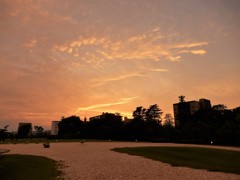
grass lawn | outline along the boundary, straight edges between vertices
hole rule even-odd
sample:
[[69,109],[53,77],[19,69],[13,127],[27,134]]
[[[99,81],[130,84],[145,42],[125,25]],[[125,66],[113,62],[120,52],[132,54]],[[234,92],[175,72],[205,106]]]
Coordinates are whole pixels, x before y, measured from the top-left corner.
[[138,147],[134,148],[118,148],[112,149],[115,151],[132,155],[143,156],[143,157],[159,161],[170,164],[173,166],[178,166],[189,167],[199,169],[206,169],[210,171],[217,171],[231,173],[240,174],[240,152],[236,151],[223,150],[217,149],[204,148],[190,147]]
[[9,180],[26,180],[30,179],[39,180],[44,180],[55,179],[62,174],[61,173],[58,169],[57,171],[57,162],[48,158],[39,156],[23,155],[0,155],[0,179]]

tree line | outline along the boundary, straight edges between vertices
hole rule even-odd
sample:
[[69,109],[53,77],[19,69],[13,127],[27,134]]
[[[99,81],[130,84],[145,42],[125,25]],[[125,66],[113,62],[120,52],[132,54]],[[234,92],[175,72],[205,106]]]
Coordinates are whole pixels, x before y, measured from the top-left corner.
[[195,143],[210,144],[208,143],[230,145],[240,145],[240,107],[233,109],[228,109],[223,105],[216,105],[209,109],[201,109],[191,116],[191,119],[187,121],[180,127],[175,127],[173,118],[172,118],[171,114],[166,114],[164,118],[162,117],[163,113],[157,104],[149,106],[147,109],[141,106],[137,107],[133,112],[133,118],[129,121],[123,121],[122,116],[118,113],[104,113],[96,118],[93,118],[89,121],[83,121],[77,116],[73,116],[66,118],[62,118],[59,124],[59,138],[105,139],[118,140],[141,141],[164,142]]
[[[124,121],[120,113],[103,113],[99,116],[94,117],[87,121],[85,117],[82,121],[79,116],[62,117],[58,125],[59,130],[57,136],[53,136],[45,134],[41,126],[34,126],[35,131],[36,131],[34,135],[29,133],[31,128],[28,124],[19,128],[19,133],[14,137],[21,138],[32,138],[36,137],[45,138],[68,138],[91,139],[119,140],[136,141],[167,142],[192,143],[211,144],[234,145],[240,146],[240,107],[232,109],[227,109],[227,107],[221,104],[216,105],[209,109],[200,109],[183,123],[181,127],[175,127],[173,118],[171,114],[167,114],[163,117],[163,113],[157,104],[148,106],[150,108],[145,108],[141,106],[137,107],[132,113],[133,119],[128,119]],[[0,129],[0,139],[3,140],[12,136],[6,129]]]
[[146,109],[141,106],[136,108],[136,109],[133,113],[133,119],[128,122],[123,121],[120,113],[104,113],[98,117],[92,118],[88,121],[84,121],[80,120],[80,118],[76,116],[72,116],[67,118],[62,118],[59,124],[59,136],[65,138],[85,138],[104,139],[127,140],[148,140],[159,137],[159,134],[161,126],[162,117],[162,110],[157,106],[159,105],[155,104]]
[[194,114],[189,121],[184,124],[182,128],[176,129],[175,130],[176,135],[175,138],[176,141],[193,143],[206,143],[228,145],[240,145],[240,107],[232,109],[227,109],[226,105],[221,104],[213,106],[211,109],[201,109]]

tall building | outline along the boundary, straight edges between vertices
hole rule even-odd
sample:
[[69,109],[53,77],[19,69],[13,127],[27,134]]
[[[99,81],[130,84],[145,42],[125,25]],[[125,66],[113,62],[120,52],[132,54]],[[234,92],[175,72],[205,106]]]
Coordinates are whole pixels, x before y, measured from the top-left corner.
[[32,123],[26,123],[20,122],[18,128],[18,137],[25,138],[29,137],[30,135],[31,137],[32,131]]
[[204,99],[200,99],[199,101],[200,107],[200,109],[210,109],[211,108],[211,104],[210,100]]
[[59,131],[58,125],[60,121],[52,121],[51,131],[51,135],[58,135],[58,129]]
[[186,97],[182,96],[179,96],[179,101],[181,102],[173,104],[174,115],[175,121],[175,127],[182,127],[185,122],[190,121],[191,121],[192,117],[192,115],[196,113],[198,110],[203,109],[209,109],[211,108],[211,104],[210,100],[205,99],[201,99],[198,101],[191,101],[185,102],[184,99]]

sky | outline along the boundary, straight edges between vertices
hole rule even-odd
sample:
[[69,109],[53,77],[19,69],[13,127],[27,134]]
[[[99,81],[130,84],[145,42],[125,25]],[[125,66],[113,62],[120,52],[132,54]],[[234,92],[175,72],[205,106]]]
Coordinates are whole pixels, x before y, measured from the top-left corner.
[[224,104],[229,108],[234,108],[240,106],[240,20],[240,0],[131,0],[10,0],[0,0],[0,129],[9,123],[9,129],[16,130],[19,122],[28,122],[50,129],[51,121],[58,120],[63,116],[77,115],[81,118],[99,115],[103,112],[119,113],[130,118],[137,106],[142,106],[146,108],[153,104],[158,104],[164,114],[169,113],[173,114],[173,104],[178,102],[178,95],[184,95],[186,101],[204,98],[211,100],[212,104]]

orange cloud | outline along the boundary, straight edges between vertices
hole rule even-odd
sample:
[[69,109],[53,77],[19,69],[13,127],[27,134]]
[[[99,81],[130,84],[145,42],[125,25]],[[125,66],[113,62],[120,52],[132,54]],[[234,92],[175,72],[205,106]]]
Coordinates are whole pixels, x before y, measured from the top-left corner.
[[208,42],[189,42],[191,43],[187,43],[177,44],[172,47],[174,48],[178,48],[176,49],[181,48],[187,48],[198,47],[205,46],[209,44]]
[[24,48],[25,47],[30,49],[35,47],[37,43],[37,39],[36,38],[32,38],[32,39],[28,41],[28,42],[24,44]]
[[202,55],[208,53],[204,50],[191,50],[190,52],[193,54],[198,54]]
[[78,111],[76,112],[89,110],[102,108],[104,107],[108,107],[112,106],[117,105],[125,104],[131,101],[136,98],[138,97],[132,97],[128,98],[123,98],[119,100],[121,101],[109,103],[99,104],[86,107],[81,107],[76,110]]
[[151,69],[152,71],[159,72],[167,72],[169,70],[165,69]]
[[173,62],[175,62],[180,61],[181,57],[182,56],[168,56],[167,59]]
[[100,82],[95,83],[94,86],[95,87],[101,86],[107,83],[116,81],[123,80],[128,78],[137,77],[146,77],[146,75],[138,73],[133,73],[135,74],[130,74],[126,75],[118,76],[114,78],[112,78],[100,80]]
[[[195,50],[191,48],[202,47],[208,45],[208,42],[189,42],[178,44],[180,43],[174,43],[168,44],[163,40],[168,38],[161,35],[159,27],[154,29],[143,34],[131,36],[127,38],[123,39],[111,39],[111,37],[97,36],[93,36],[85,38],[81,37],[77,39],[67,43],[61,45],[57,45],[53,46],[53,50],[56,51],[63,52],[71,54],[72,52],[73,57],[77,57],[79,60],[96,64],[105,60],[138,60],[147,59],[155,61],[163,60],[163,59],[175,62],[181,60],[181,56],[178,54],[185,53],[193,54],[195,55],[206,54],[206,50],[203,49]],[[81,54],[81,56],[78,55]]]

